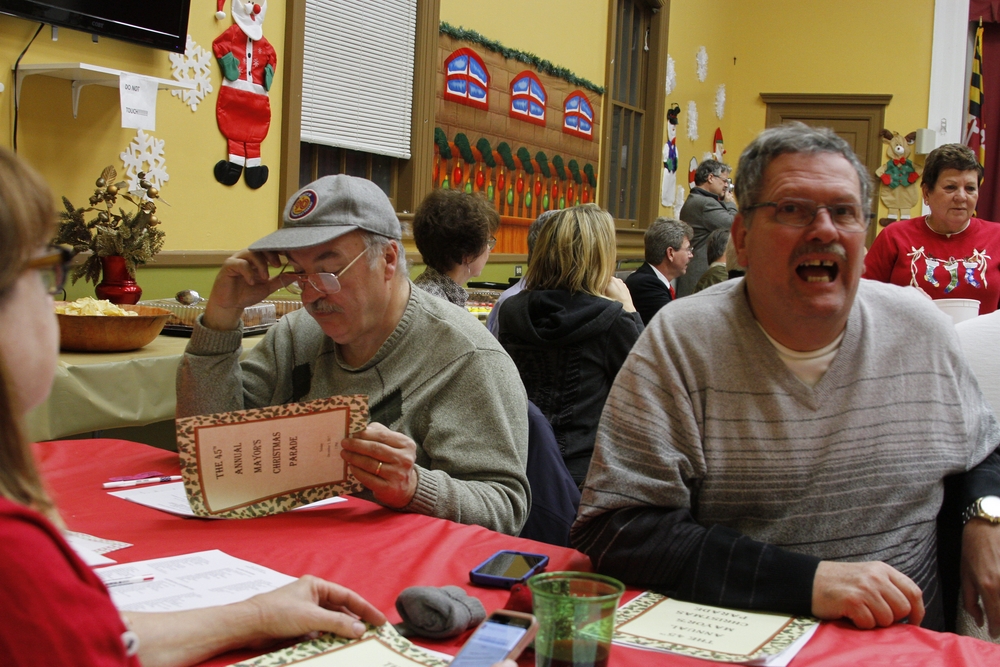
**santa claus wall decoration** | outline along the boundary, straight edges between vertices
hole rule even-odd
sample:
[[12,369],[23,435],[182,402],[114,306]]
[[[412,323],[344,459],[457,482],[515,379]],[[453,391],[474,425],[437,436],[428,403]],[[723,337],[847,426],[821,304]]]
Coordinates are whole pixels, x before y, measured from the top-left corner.
[[[251,2],[232,0],[232,17],[236,22],[214,40],[213,51],[224,76],[217,100],[217,119],[220,130],[228,142],[228,160],[220,160],[214,167],[215,178],[224,185],[234,185],[245,168],[244,180],[251,189],[260,188],[268,179],[268,167],[261,164],[261,143],[267,134],[270,122],[270,109],[268,93],[273,81],[276,67],[276,54],[269,42],[263,36],[262,27],[267,8],[267,1]],[[216,19],[225,19],[224,0],[217,0]]]

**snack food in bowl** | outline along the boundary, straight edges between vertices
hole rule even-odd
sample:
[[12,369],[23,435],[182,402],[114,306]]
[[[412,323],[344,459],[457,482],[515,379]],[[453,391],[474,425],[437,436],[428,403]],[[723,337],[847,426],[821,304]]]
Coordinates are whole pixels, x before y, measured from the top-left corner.
[[67,315],[126,316],[138,316],[136,312],[123,309],[107,300],[100,300],[89,297],[83,297],[71,302],[64,302],[64,305],[56,305],[56,314]]
[[[56,302],[56,311],[60,329],[60,348],[65,351],[90,352],[113,352],[135,350],[152,342],[159,334],[170,315],[166,309],[145,306],[125,305],[118,306],[86,297],[75,302]],[[128,313],[128,316],[111,315],[119,310]],[[101,313],[97,314],[67,314],[72,312]]]

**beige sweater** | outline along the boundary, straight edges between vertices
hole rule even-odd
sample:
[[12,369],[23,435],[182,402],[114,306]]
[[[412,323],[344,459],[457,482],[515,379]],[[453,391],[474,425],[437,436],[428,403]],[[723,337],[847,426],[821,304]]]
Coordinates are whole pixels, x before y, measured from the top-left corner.
[[336,345],[304,309],[284,316],[240,363],[242,331],[216,332],[197,324],[176,376],[178,417],[309,400],[341,394],[368,394],[372,420],[411,437],[417,445],[418,487],[406,510],[517,535],[530,508],[530,492],[525,470],[527,458],[527,399],[515,365],[486,328],[465,310],[411,286],[411,295],[401,321],[373,358],[360,368],[349,367],[339,356]]

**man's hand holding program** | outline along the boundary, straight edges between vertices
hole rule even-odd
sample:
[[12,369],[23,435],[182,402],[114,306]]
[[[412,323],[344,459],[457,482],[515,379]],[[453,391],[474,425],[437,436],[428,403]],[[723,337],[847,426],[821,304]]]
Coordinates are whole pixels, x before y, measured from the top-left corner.
[[379,502],[389,507],[398,509],[404,507],[409,503],[416,491],[418,475],[415,465],[416,455],[416,444],[411,438],[377,423],[371,423],[366,429],[342,441],[342,458],[350,465],[356,478],[371,491]]

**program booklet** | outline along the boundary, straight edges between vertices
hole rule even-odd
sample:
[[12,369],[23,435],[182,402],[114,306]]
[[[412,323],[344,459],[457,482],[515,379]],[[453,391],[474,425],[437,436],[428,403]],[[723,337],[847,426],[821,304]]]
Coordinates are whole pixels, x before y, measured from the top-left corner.
[[177,443],[185,489],[192,511],[200,517],[251,518],[284,512],[327,498],[358,491],[363,488],[340,455],[342,439],[364,429],[368,423],[368,404],[366,395],[348,395],[297,403],[177,419]]
[[413,644],[398,634],[391,624],[387,623],[377,628],[371,628],[360,638],[351,640],[329,634],[262,656],[230,665],[230,667],[283,667],[287,665],[302,665],[306,667],[355,667],[366,665],[385,667],[449,667],[452,657],[426,650]]
[[677,600],[646,591],[618,610],[613,642],[624,645],[722,662],[775,666],[788,664],[819,626],[819,621],[813,618],[729,609]]

